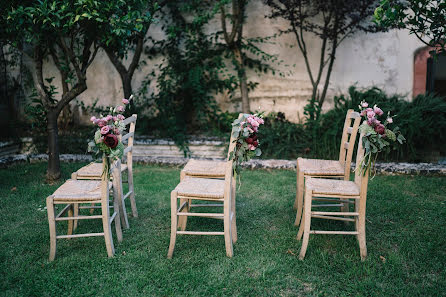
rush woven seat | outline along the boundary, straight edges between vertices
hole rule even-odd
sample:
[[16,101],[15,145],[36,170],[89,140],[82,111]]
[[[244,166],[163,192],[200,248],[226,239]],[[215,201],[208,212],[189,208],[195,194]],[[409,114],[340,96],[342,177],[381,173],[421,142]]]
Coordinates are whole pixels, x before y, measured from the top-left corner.
[[200,160],[190,159],[183,169],[184,175],[189,176],[198,177],[196,176],[205,177],[224,178],[225,172],[225,166],[226,162],[224,161]]
[[[93,162],[79,169],[76,173],[76,178],[80,180],[81,179],[89,179],[98,180],[101,178],[102,172],[102,163],[97,163]],[[122,163],[121,168],[122,173],[123,171],[127,170],[127,165]]]
[[297,160],[299,168],[307,175],[317,175],[330,176],[328,175],[343,176],[344,174],[344,166],[337,160],[330,160],[312,159],[298,158]]
[[360,121],[360,114],[350,109],[346,115],[340,147],[339,160],[326,160],[297,158],[297,173],[296,196],[294,206],[297,210],[295,222],[294,224],[298,225],[301,219],[303,206],[304,192],[304,185],[307,177],[317,177],[334,178],[348,180],[350,179],[350,169],[352,156]]
[[175,189],[179,196],[184,196],[188,197],[191,196],[205,198],[209,198],[220,199],[224,197],[224,180],[215,179],[195,178],[186,178],[179,183]]
[[314,194],[318,194],[335,195],[341,193],[344,195],[358,196],[360,194],[360,190],[357,184],[352,181],[336,180],[329,179],[309,178],[306,182],[306,189],[311,189]]
[[[68,180],[55,191],[53,195],[55,201],[69,201],[82,199],[83,200],[94,201],[101,200],[101,181],[71,180]],[[112,187],[112,184],[109,184],[109,191]],[[103,165],[99,163],[101,166]]]
[[[325,234],[356,235],[359,246],[361,260],[365,260],[367,255],[365,225],[366,202],[369,170],[363,171],[359,167],[364,157],[364,150],[362,146],[362,135],[361,135],[358,146],[356,162],[355,177],[354,181],[336,180],[332,179],[314,178],[311,177],[306,180],[306,185],[304,201],[304,213],[297,237],[298,240],[303,239],[299,257],[300,261],[304,259],[308,245],[310,234]],[[315,230],[311,229],[311,224],[314,219],[319,219],[334,220],[354,223],[355,227],[353,231],[326,230]],[[321,209],[333,207],[331,206],[342,206],[341,211],[326,211]],[[350,204],[353,204],[353,209],[350,209]]]

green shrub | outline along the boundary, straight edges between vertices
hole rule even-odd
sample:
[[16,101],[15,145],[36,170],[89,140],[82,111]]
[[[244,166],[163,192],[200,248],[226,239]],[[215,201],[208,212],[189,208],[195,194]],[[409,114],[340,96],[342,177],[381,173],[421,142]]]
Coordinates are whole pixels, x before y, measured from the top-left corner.
[[419,95],[411,101],[405,100],[403,96],[397,95],[388,96],[381,89],[374,87],[363,90],[351,86],[347,95],[334,96],[334,108],[324,113],[319,112],[316,104],[310,100],[305,109],[306,120],[304,124],[288,122],[283,115],[273,114],[268,115],[265,125],[261,130],[261,146],[264,158],[294,159],[298,156],[304,156],[314,158],[335,159],[339,158],[339,147],[346,113],[348,109],[359,110],[358,106],[361,101],[367,101],[370,106],[377,105],[386,112],[390,111],[392,115],[397,115],[394,119],[395,123],[401,130],[407,141],[396,150],[389,153],[380,155],[380,161],[406,161],[415,162],[426,161],[429,153],[436,152],[446,156],[446,98],[430,95]]

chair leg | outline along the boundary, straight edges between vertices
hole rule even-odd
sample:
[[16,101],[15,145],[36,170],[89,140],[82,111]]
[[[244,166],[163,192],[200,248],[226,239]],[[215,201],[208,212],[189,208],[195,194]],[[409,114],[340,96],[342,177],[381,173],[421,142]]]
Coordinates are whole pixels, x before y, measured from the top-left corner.
[[53,196],[49,196],[46,201],[49,225],[50,241],[50,249],[49,260],[50,262],[54,260],[55,259],[56,251],[56,225],[54,209]]
[[[74,211],[74,215],[75,217],[79,216],[79,205],[80,204],[77,203],[73,204]],[[75,231],[77,229],[78,221],[79,220],[75,219],[73,225],[73,231]]]
[[[180,216],[178,219],[178,229],[179,227],[181,231],[185,231],[186,230],[187,222],[187,216]],[[181,205],[185,202],[187,202],[187,205],[180,211],[183,212],[188,212],[190,208],[189,206],[191,202],[191,199],[186,199],[182,198],[181,200],[180,198],[180,205]]]
[[233,246],[232,237],[231,216],[231,200],[229,199],[225,199],[224,204],[224,234],[225,242],[226,254],[229,258],[233,256]]
[[[297,233],[297,238],[295,238],[299,241],[301,240],[303,235],[305,223],[305,215],[304,217],[303,215],[302,220],[300,224],[298,234]],[[305,212],[305,207],[303,211]]]
[[133,217],[138,217],[138,213],[136,205],[134,187],[133,172],[132,168],[128,168],[128,183],[129,191],[131,191],[130,198],[130,200],[132,212]]
[[357,220],[358,224],[357,230],[358,232],[358,242],[359,244],[361,261],[363,261],[366,259],[367,255],[366,239],[365,228],[365,217],[360,217],[358,221]]
[[126,210],[125,206],[125,202],[123,199],[123,192],[122,179],[121,174],[114,174],[120,178],[114,178],[112,182],[113,182],[113,194],[114,200],[118,201],[119,213],[121,224],[124,228],[128,229],[129,228],[129,224]]
[[231,231],[232,235],[232,239],[233,243],[236,243],[238,239],[237,233],[236,218],[236,184],[234,180],[233,180],[232,184],[231,193],[232,200],[231,203],[231,207],[232,217],[231,226],[232,230]]
[[295,205],[297,202],[297,211],[296,218],[294,224],[295,226],[299,225],[302,215],[302,210],[304,194],[304,181],[305,177],[303,172],[298,172],[297,189],[296,196],[296,200]]
[[110,216],[108,198],[105,203],[101,203],[102,213],[102,220],[103,224],[104,238],[106,246],[108,257],[113,257],[114,253],[114,248],[112,235],[111,228]]
[[[72,235],[73,234],[74,220],[68,220],[68,228],[67,233],[68,235]],[[74,209],[73,211],[74,205],[72,204],[71,203],[67,213],[68,217],[73,217]]]
[[169,248],[167,257],[170,259],[172,258],[175,246],[177,229],[177,201],[177,191],[172,191],[171,194],[171,235]]
[[310,191],[306,191],[305,196],[305,207],[304,205],[305,211],[304,215],[305,219],[303,239],[303,240],[299,256],[299,259],[302,260],[304,259],[308,245],[310,232],[311,218],[312,193],[311,189]]
[[119,206],[119,202],[120,200],[115,197],[114,197],[113,201],[114,209],[113,207],[115,213],[117,213],[114,219],[116,233],[118,242],[122,242],[123,238],[121,223],[120,216],[119,210],[120,212]]

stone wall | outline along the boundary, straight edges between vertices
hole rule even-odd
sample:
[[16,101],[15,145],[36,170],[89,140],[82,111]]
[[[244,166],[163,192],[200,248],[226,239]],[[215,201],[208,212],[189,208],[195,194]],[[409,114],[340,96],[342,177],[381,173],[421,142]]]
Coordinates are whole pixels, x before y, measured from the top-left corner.
[[[342,42],[338,50],[329,88],[329,97],[344,92],[351,84],[356,84],[360,87],[368,87],[374,85],[384,89],[387,93],[399,93],[404,94],[411,99],[413,84],[413,64],[415,50],[423,46],[414,36],[410,36],[407,31],[402,30],[373,34],[358,33]],[[311,93],[311,87],[302,57],[296,45],[295,37],[291,34],[279,36],[274,45],[269,44],[263,45],[262,49],[269,53],[277,54],[284,63],[277,67],[282,73],[292,73],[284,78],[270,74],[259,76],[253,72],[248,72],[248,79],[259,83],[257,88],[250,93],[252,109],[258,109],[266,111],[282,111],[291,121],[298,121],[302,116],[304,106]],[[100,105],[110,105],[119,103],[123,96],[121,82],[118,74],[103,51],[100,51],[87,73],[88,89],[78,98],[88,105],[98,99]],[[248,20],[244,28],[245,37],[271,36],[281,29],[288,28],[288,24],[284,21],[265,18],[268,13],[268,8],[260,0],[250,2],[247,10]],[[216,95],[222,110],[236,111],[240,110],[240,99],[237,91],[231,100],[229,94]],[[133,85],[134,91],[138,89],[146,74],[150,72],[158,61],[148,60],[143,55],[142,59],[146,59],[147,64],[140,67],[135,74]],[[316,67],[319,57],[320,46],[317,38],[308,35],[307,47],[311,49],[310,54],[311,63]],[[153,27],[148,33],[159,39],[165,38],[159,25]],[[220,20],[216,18],[210,22],[207,30],[212,31],[220,30]],[[50,67],[45,77],[59,76],[55,67]],[[324,108],[329,108],[331,103],[329,99]],[[88,115],[79,115],[85,121]]]

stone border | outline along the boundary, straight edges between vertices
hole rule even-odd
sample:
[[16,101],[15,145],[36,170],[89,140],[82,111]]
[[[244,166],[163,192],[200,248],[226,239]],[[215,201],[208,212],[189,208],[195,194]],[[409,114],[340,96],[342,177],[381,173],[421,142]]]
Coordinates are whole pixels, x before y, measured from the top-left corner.
[[[446,176],[446,164],[422,163],[387,163],[376,163],[377,174],[392,175],[402,174],[409,175],[435,175]],[[296,161],[290,160],[275,160],[277,159],[262,160],[256,159],[243,164],[243,167],[249,169],[271,169],[296,170]],[[4,168],[10,165],[18,163],[34,163],[48,160],[48,155],[44,154],[34,154],[29,155],[23,154],[8,156],[9,157],[0,158],[0,168]],[[136,163],[147,164],[152,164],[172,166],[182,166],[186,164],[189,159],[185,158],[171,158],[153,157],[142,156],[133,158]],[[89,155],[65,154],[61,154],[60,158],[62,162],[90,162],[94,159]],[[218,161],[223,159],[214,159]],[[352,166],[354,169],[354,162]]]

